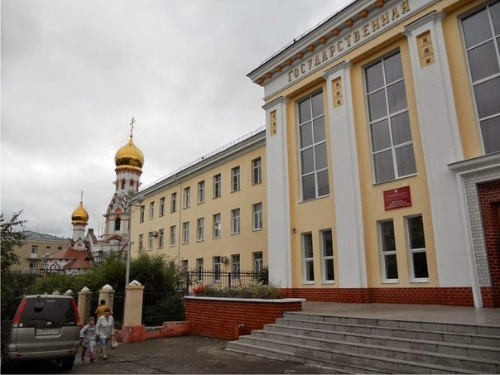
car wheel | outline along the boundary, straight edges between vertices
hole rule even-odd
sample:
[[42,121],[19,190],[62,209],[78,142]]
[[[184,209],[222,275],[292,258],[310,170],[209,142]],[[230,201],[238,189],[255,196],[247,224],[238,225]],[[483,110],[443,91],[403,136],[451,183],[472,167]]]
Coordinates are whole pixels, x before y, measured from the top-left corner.
[[62,367],[64,370],[68,370],[72,369],[73,366],[75,361],[75,356],[71,357],[63,358],[62,361]]

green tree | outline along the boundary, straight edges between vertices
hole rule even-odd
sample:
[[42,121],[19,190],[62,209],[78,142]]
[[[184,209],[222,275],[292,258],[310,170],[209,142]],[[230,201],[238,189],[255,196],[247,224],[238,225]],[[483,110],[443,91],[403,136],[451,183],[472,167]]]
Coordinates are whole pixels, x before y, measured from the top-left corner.
[[20,218],[22,211],[20,211],[13,214],[10,221],[6,221],[3,212],[0,216],[1,226],[1,269],[2,275],[9,270],[13,265],[20,264],[19,257],[15,252],[15,248],[21,246],[26,238],[24,231],[24,225],[27,220],[21,220]]

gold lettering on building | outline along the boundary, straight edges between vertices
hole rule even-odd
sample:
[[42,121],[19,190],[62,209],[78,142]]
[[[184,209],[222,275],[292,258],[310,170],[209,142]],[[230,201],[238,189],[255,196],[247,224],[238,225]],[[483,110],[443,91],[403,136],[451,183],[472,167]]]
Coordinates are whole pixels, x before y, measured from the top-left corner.
[[373,32],[377,31],[380,27],[380,25],[379,18],[377,18],[372,21],[372,32]]
[[355,31],[354,34],[354,42],[357,43],[360,39],[361,38],[360,35],[359,31]]
[[409,3],[408,0],[405,0],[401,5],[401,13],[403,14],[409,11],[410,11]]
[[396,7],[395,6],[392,10],[392,20],[396,20],[394,19],[399,18],[399,13]]
[[321,61],[318,55],[316,55],[315,60],[315,66],[320,65],[321,63]]
[[323,55],[322,62],[324,62],[324,61],[328,60],[328,58],[326,50],[324,52],[323,50]]
[[380,18],[381,18],[382,24],[382,26],[384,26],[390,22],[389,15],[387,11],[386,13],[382,14]]

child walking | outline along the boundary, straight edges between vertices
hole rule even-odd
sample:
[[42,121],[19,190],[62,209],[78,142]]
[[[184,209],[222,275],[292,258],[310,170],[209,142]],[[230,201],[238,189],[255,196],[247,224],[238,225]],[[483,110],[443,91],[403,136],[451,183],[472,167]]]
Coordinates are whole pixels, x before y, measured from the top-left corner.
[[90,362],[93,362],[95,358],[94,353],[94,347],[96,344],[96,333],[94,323],[94,318],[90,317],[87,322],[87,324],[81,329],[80,334],[80,343],[82,347],[82,351],[81,360],[83,363],[85,360],[85,355],[87,351],[89,352]]

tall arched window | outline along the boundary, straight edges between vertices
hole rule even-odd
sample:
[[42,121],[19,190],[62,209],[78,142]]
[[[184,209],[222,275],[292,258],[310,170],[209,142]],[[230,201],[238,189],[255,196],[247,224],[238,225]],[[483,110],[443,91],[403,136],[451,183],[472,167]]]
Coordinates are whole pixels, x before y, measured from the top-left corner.
[[122,219],[119,218],[115,219],[115,231],[119,231],[120,229],[121,224],[121,220]]

